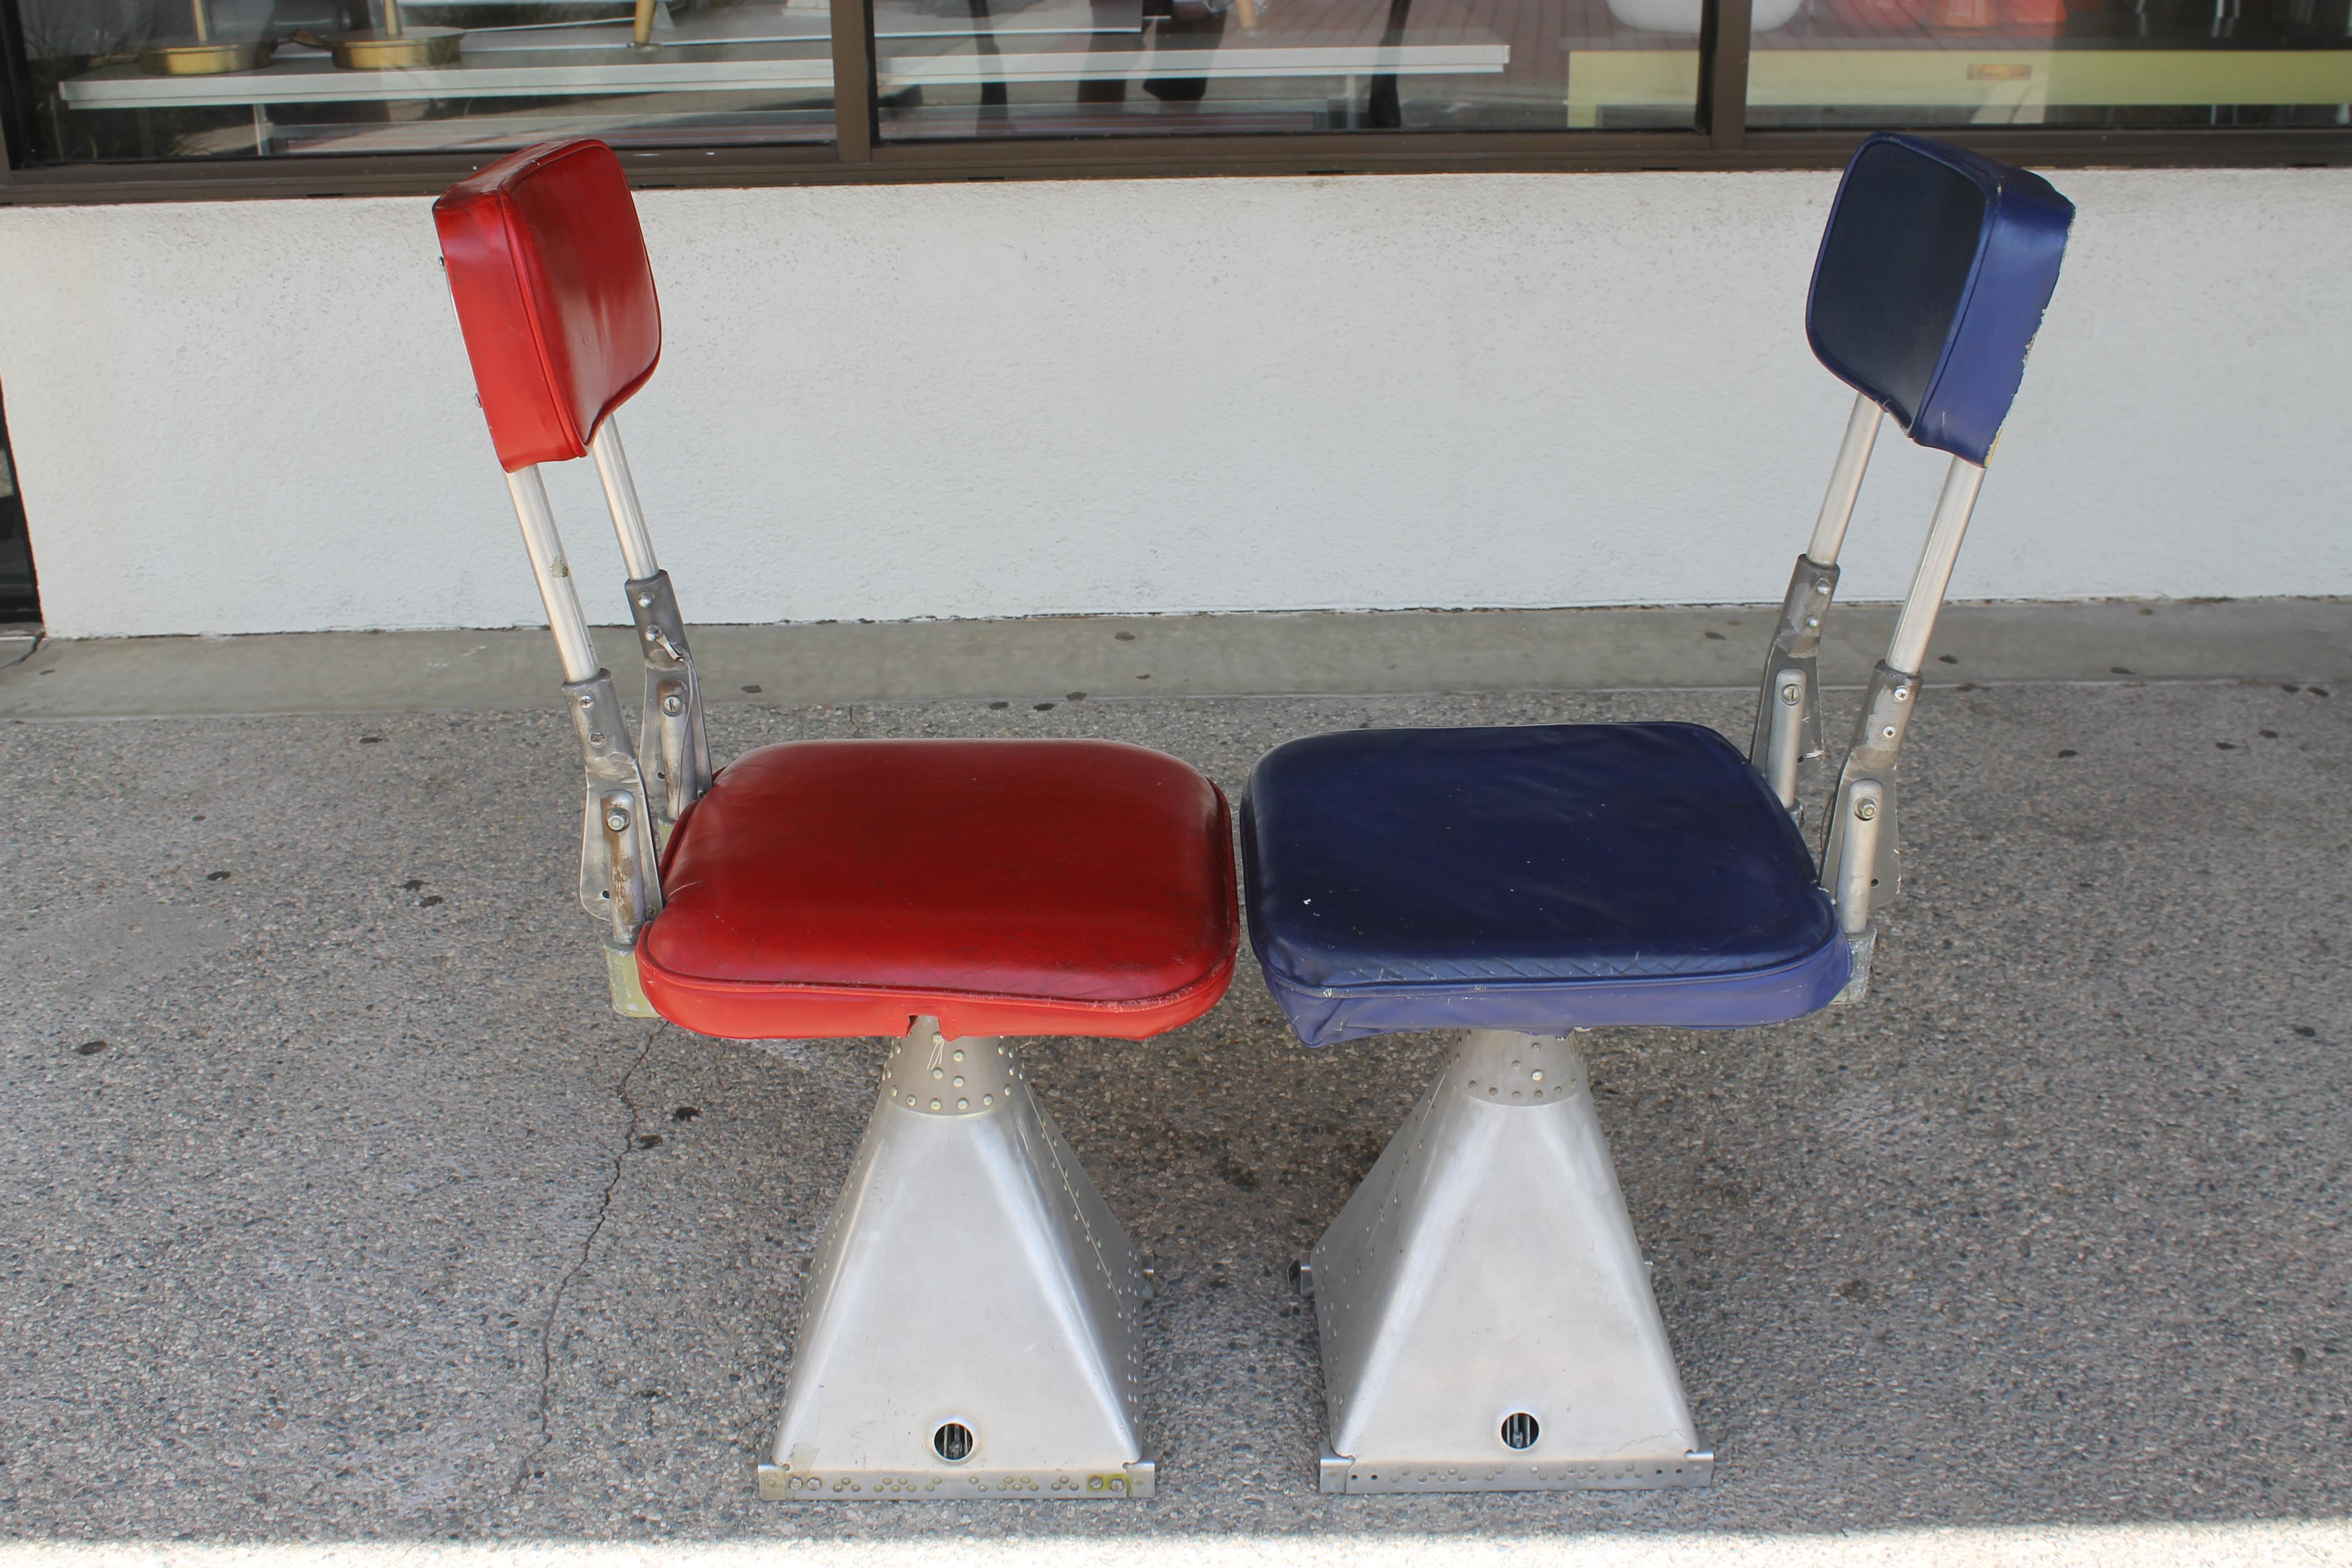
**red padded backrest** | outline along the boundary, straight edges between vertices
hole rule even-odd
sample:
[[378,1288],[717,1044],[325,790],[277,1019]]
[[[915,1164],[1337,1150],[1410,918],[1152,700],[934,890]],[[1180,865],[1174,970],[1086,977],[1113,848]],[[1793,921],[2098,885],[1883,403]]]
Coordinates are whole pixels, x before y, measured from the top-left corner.
[[445,192],[433,208],[451,289],[494,445],[506,470],[581,457],[601,420],[644,384],[657,363],[661,339],[658,303],[636,213],[616,155],[601,141],[584,140],[536,146],[495,163]]

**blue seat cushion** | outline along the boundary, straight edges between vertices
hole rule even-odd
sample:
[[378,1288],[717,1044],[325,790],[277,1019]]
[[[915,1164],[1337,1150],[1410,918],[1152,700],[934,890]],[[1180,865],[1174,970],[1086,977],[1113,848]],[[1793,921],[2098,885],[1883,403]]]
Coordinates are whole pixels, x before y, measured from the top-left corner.
[[1848,980],[1848,950],[1797,828],[1740,753],[1712,729],[1679,723],[1370,730],[1315,736],[1277,747],[1256,764],[1242,813],[1249,934],[1272,991],[1309,1046],[1397,1031],[1470,1026],[1554,1033],[1574,1026],[1632,1024],[1725,1028],[1782,1021],[1822,1007]]

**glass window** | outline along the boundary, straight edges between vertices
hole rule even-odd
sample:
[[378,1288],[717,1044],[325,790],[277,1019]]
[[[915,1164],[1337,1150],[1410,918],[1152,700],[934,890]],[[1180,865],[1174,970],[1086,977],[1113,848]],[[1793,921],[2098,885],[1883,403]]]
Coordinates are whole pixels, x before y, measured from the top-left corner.
[[1994,124],[2087,127],[2333,126],[2352,123],[2352,7],[2344,0],[1806,0],[1782,27],[1757,35],[1750,62],[1748,123],[1754,127],[1940,127]]
[[[1700,0],[875,0],[876,63],[884,139],[1360,132],[1557,131],[1571,127],[1690,129],[1695,118]],[[1605,101],[1580,89],[1589,72],[1596,80],[1639,82],[1639,90]],[[1620,53],[1638,61],[1631,71],[1612,63]]]
[[513,148],[558,136],[593,134],[624,147],[830,141],[833,133],[829,23],[821,0],[21,0],[38,162],[169,157],[239,157]]

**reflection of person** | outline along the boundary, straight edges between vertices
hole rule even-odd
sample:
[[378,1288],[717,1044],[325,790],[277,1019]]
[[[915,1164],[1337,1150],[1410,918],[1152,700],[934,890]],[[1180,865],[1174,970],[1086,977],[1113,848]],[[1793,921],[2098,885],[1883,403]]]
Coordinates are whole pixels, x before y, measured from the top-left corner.
[[[1161,47],[1194,49],[1213,48],[1223,34],[1232,0],[1143,0],[1142,13],[1149,39]],[[1089,54],[1127,52],[1136,47],[1136,36],[1118,27],[1122,0],[1090,0],[1096,26],[1089,43]],[[1141,81],[1145,90],[1164,103],[1197,104],[1205,95],[1208,84],[1206,77],[1151,77]],[[1127,81],[1115,77],[1084,79],[1078,83],[1076,100],[1082,104],[1119,105],[1126,101]]]
[[[1368,97],[1365,125],[1373,129],[1397,129],[1402,126],[1402,119],[1397,77],[1392,73],[1372,78]],[[1386,27],[1381,41],[1382,48],[1394,48],[1402,46],[1407,28],[1411,0],[1391,0]]]

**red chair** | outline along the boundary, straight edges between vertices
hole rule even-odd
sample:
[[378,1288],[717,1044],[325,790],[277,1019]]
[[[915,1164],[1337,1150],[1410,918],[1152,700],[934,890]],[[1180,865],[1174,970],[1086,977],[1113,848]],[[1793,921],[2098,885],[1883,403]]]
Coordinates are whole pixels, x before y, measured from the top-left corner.
[[[581,901],[602,923],[614,1009],[726,1038],[892,1036],[877,1108],[812,1269],[773,1462],[759,1467],[762,1497],[1145,1497],[1155,1477],[1137,1426],[1136,1315],[1146,1288],[1134,1249],[1028,1085],[1007,1033],[1142,1038],[1184,1025],[1214,1005],[1232,977],[1237,928],[1227,805],[1216,787],[1181,762],[1132,745],[1074,741],[824,741],[767,746],[712,773],[691,654],[668,576],[657,567],[612,414],[650,378],[661,350],[658,308],[642,234],[618,160],[601,142],[533,147],[451,188],[435,205],[446,267],[486,416],[560,651],[567,701],[586,759]],[[537,466],[593,455],[620,540],[646,678],[637,742],[589,637]]]

